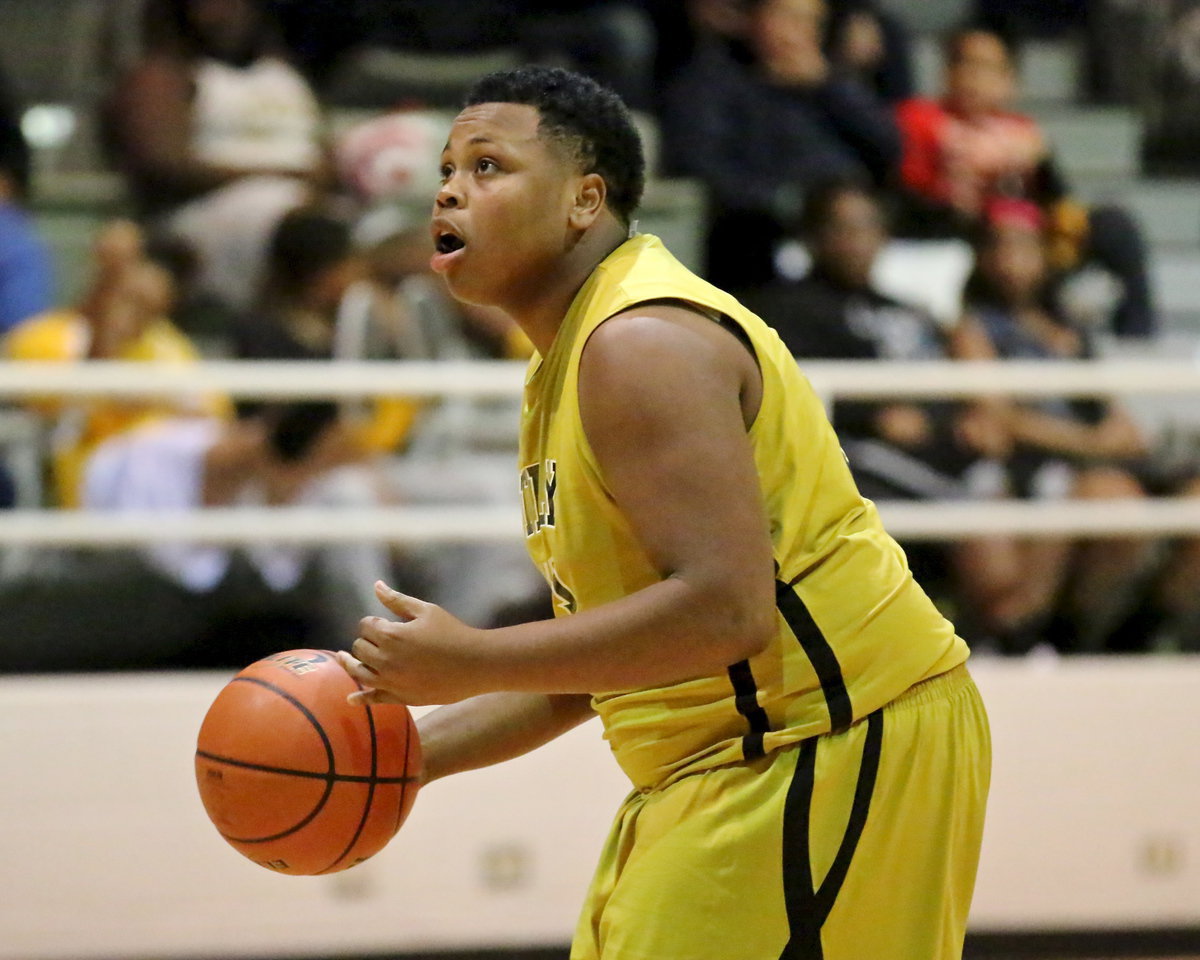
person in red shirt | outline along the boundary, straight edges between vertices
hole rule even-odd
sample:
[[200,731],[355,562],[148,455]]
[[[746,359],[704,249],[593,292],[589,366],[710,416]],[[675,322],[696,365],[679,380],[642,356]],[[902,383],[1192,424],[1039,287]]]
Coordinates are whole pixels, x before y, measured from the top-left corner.
[[1064,275],[1089,262],[1103,268],[1119,281],[1122,292],[1110,322],[1116,334],[1143,337],[1153,334],[1157,324],[1148,281],[1145,249],[1138,226],[1124,209],[1109,206],[1087,209],[1070,198],[1068,184],[1055,163],[1048,143],[1036,120],[1011,109],[1018,96],[1018,80],[1012,48],[1000,34],[983,27],[970,26],[955,31],[946,42],[945,93],[941,99],[911,98],[898,105],[896,115],[903,142],[900,176],[906,200],[898,232],[913,237],[972,236],[989,204],[1004,197],[1030,200],[1042,208],[1050,228],[1052,265]]

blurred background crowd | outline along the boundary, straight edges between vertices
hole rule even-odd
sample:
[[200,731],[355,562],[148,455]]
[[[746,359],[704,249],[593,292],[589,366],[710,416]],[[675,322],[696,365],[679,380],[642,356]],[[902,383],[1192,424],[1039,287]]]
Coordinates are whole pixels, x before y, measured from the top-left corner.
[[[113,358],[165,365],[215,358],[300,360],[525,358],[532,348],[504,315],[455,303],[429,269],[425,219],[437,181],[437,155],[465,87],[487,71],[528,61],[573,66],[614,87],[636,111],[652,171],[642,222],[703,275],[737,294],[779,332],[798,360],[1174,357],[1200,344],[1200,0],[454,0],[7,0],[0,8],[0,323],[5,360],[74,363]],[[407,399],[399,382],[394,396],[360,403],[238,403],[225,396],[73,401],[39,397],[4,410],[0,502],[7,507],[179,510],[245,504],[377,505],[515,502],[514,403]],[[483,626],[548,614],[548,600],[519,543],[399,549],[371,542],[313,549],[263,542],[236,549],[174,543],[128,551],[6,549],[0,564],[0,669],[23,671],[238,665],[279,648],[347,645],[380,577]],[[863,494],[877,499],[1122,498],[1200,494],[1200,410],[1097,398],[1018,401],[1001,398],[959,403],[835,403],[832,416]],[[906,546],[918,576],[977,647],[1015,655],[1048,647],[1063,653],[1200,649],[1200,541],[983,538]]]

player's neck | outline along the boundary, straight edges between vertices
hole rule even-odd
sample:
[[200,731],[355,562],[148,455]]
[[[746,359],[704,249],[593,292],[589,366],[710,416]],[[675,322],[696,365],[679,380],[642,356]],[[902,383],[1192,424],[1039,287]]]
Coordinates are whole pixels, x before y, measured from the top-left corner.
[[627,239],[625,228],[614,219],[610,222],[599,223],[582,234],[576,244],[560,258],[554,271],[541,277],[536,294],[521,303],[508,305],[504,309],[521,328],[542,356],[546,355],[576,295],[599,264]]

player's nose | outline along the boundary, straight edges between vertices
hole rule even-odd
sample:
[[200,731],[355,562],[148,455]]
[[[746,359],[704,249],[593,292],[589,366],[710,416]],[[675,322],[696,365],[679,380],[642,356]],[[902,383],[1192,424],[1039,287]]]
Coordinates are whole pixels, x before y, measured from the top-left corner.
[[438,209],[452,209],[462,206],[463,202],[462,191],[457,187],[457,177],[451,177],[442,183],[436,195],[435,204]]

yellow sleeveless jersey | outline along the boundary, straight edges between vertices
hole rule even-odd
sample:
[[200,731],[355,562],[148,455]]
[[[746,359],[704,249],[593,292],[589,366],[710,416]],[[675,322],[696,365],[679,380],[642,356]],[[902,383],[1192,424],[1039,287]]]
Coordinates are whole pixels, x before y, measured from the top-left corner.
[[860,497],[822,405],[776,333],[732,297],[686,270],[654,236],[639,235],[626,242],[601,263],[579,291],[546,357],[534,356],[526,381],[520,459],[526,540],[530,555],[551,585],[559,617],[613,601],[661,580],[611,496],[583,431],[578,404],[578,366],[585,343],[598,324],[638,303],[666,299],[684,301],[738,323],[754,348],[763,379],[763,397],[750,436],[772,534],[777,578],[777,634],[763,652],[720,673],[656,688],[592,692],[616,760],[638,788],[649,789],[695,771],[756,757],[784,745],[845,728],[896,698],[911,686],[966,661],[969,650],[911,576],[903,552],[883,529],[873,503]]

